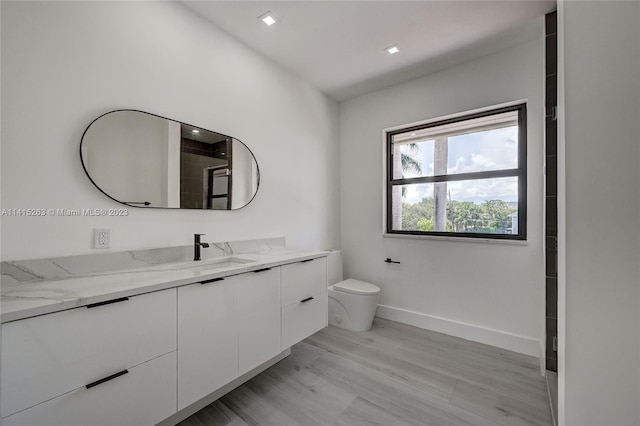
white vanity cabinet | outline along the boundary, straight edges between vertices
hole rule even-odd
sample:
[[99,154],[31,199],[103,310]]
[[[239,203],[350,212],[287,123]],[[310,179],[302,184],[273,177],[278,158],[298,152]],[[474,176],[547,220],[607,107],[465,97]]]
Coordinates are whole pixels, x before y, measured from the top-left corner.
[[178,410],[182,409],[215,391],[240,376],[280,353],[280,268],[271,268],[228,277],[210,280],[178,288]]
[[4,323],[2,327],[1,386],[1,413],[3,426],[24,425],[68,426],[81,425],[134,425],[175,424],[241,383],[284,357],[291,346],[327,325],[327,280],[326,257],[291,263],[269,262],[261,269],[132,296]]
[[282,266],[281,290],[282,294],[282,349],[288,348],[328,325],[327,263],[326,258],[322,257]]
[[1,401],[3,425],[46,425],[133,424],[126,419],[134,419],[139,424],[154,424],[176,412],[176,374],[175,370],[176,332],[176,288],[110,301],[2,324]]

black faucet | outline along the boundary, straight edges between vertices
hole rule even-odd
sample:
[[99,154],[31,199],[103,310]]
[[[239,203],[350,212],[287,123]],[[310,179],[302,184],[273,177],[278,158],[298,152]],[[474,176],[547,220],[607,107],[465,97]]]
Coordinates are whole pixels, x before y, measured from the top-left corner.
[[210,244],[199,241],[201,236],[207,234],[194,234],[194,261],[200,261],[201,259],[201,247],[208,248]]

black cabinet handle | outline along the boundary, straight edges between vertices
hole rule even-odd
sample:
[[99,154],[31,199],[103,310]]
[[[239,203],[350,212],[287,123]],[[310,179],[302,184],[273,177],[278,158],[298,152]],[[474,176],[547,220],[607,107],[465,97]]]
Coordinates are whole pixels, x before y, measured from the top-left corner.
[[126,369],[119,372],[91,383],[86,385],[86,389],[89,389],[96,386],[116,378],[128,373],[128,369],[127,371]]
[[308,260],[304,260],[300,261],[300,263],[304,263],[313,261],[314,260],[316,259],[306,259]]
[[252,272],[257,273],[270,270],[273,268],[262,268],[264,269],[259,269]]
[[299,303],[304,303],[314,299],[314,297],[310,297],[306,298],[300,301],[302,302]]
[[119,298],[101,302],[86,305],[86,308],[92,308],[105,305],[116,303],[129,300],[129,297],[121,297],[123,298]]
[[400,264],[400,262],[391,260],[391,258],[386,258],[384,261],[384,262],[389,263]]
[[215,282],[223,281],[225,279],[223,278],[213,278],[215,279],[204,280],[206,281],[201,281],[198,283],[203,284],[207,284]]

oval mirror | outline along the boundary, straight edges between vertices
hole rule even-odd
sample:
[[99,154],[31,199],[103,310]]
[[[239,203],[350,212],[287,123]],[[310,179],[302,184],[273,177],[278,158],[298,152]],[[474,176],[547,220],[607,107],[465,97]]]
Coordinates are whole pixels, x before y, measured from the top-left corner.
[[125,205],[139,207],[230,210],[242,208],[254,198],[259,185],[259,171],[257,161],[248,147],[235,138],[208,130],[140,111],[132,110],[116,110],[100,116],[89,125],[83,134],[80,146],[80,155],[85,172],[94,185],[107,196]]

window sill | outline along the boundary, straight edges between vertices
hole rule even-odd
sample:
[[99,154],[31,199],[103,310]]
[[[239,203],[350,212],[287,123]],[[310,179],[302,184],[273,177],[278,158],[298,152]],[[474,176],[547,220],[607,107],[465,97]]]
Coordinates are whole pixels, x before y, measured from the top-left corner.
[[384,233],[382,237],[387,238],[412,239],[448,241],[450,242],[481,243],[497,244],[516,245],[524,246],[528,245],[528,241],[524,240],[509,240],[503,239],[481,238],[450,237],[444,236],[424,235],[402,234],[396,234]]

